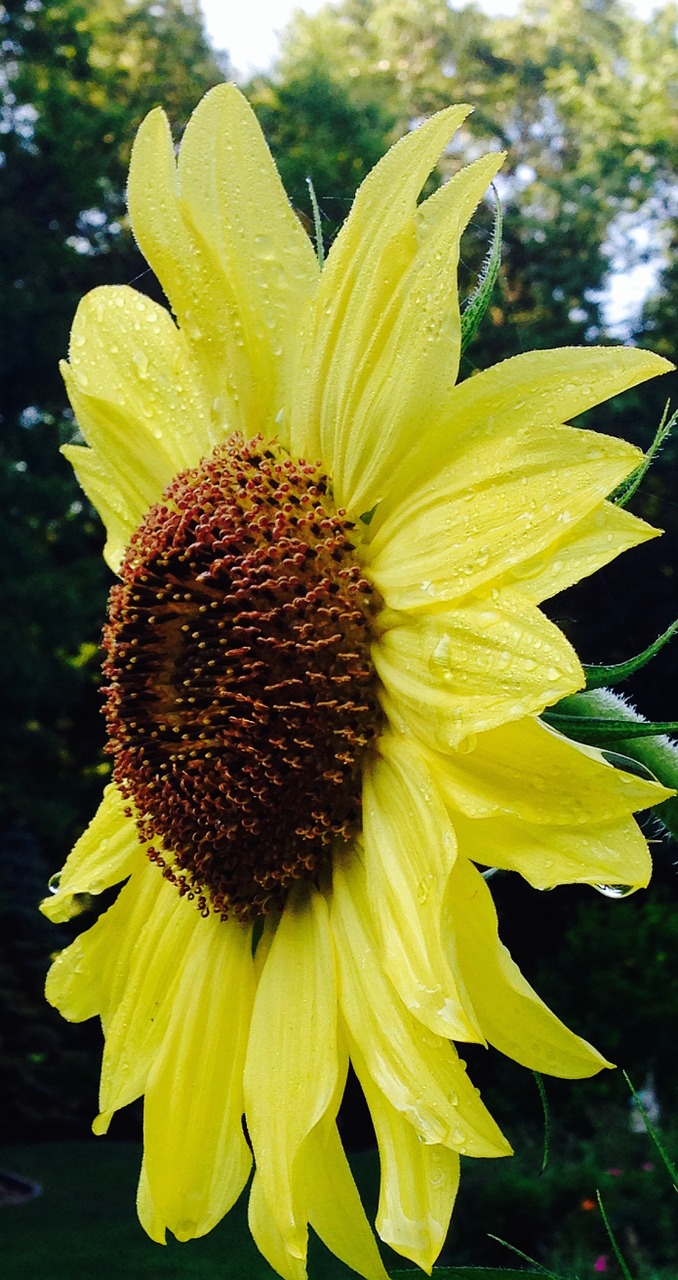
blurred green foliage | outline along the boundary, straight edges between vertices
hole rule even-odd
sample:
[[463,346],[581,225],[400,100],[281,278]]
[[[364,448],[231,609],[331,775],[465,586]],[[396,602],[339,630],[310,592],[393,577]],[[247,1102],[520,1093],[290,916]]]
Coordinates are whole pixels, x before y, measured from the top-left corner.
[[[200,95],[227,73],[227,62],[209,47],[194,0],[20,0],[0,6],[2,116],[0,123],[0,372],[2,379],[0,462],[2,610],[0,617],[0,676],[3,692],[0,744],[0,1058],[4,1126],[11,1135],[85,1133],[95,1107],[98,1031],[65,1026],[44,1004],[41,989],[48,953],[68,941],[68,932],[45,925],[35,908],[44,886],[96,806],[106,772],[98,707],[98,639],[109,581],[100,556],[101,528],[57,450],[75,431],[57,370],[78,298],[95,284],[130,282],[157,295],[157,285],[134,246],[123,206],[126,168],[135,127],[152,105],[165,105],[177,136]],[[437,181],[490,146],[509,153],[498,186],[504,212],[504,249],[500,277],[487,318],[464,359],[463,376],[530,347],[610,341],[621,333],[606,326],[603,298],[609,271],[664,255],[651,298],[638,306],[622,336],[674,357],[678,315],[675,184],[678,155],[678,10],[667,3],[645,22],[618,0],[525,0],[516,18],[490,18],[470,4],[453,11],[443,0],[345,0],[290,23],[277,67],[247,86],[295,207],[311,227],[307,175],[314,180],[328,245],[348,210],[355,188],[389,143],[423,115],[457,99],[472,102],[476,111],[443,158]],[[503,934],[531,980],[564,1018],[640,1079],[653,1068],[665,1112],[677,1111],[670,1029],[677,1006],[675,872],[671,851],[656,842],[657,878],[647,895],[612,904],[582,889],[538,895],[507,875],[494,878]],[[662,542],[642,547],[549,606],[586,661],[620,661],[643,648],[675,617],[678,522],[675,494],[676,443],[668,443],[632,508],[668,531]],[[649,445],[667,396],[676,395],[676,378],[631,393],[590,415],[587,423]],[[531,1078],[494,1055],[480,1055],[477,1068],[505,1123],[538,1130],[540,1110]],[[556,1086],[554,1110],[588,1138],[614,1090],[611,1076],[582,1087]],[[644,713],[658,719],[677,715],[671,645],[629,690]],[[480,206],[463,242],[461,294],[471,293],[492,233],[492,200]],[[349,1141],[361,1142],[356,1109],[345,1126]],[[517,1175],[508,1170],[501,1194]]]

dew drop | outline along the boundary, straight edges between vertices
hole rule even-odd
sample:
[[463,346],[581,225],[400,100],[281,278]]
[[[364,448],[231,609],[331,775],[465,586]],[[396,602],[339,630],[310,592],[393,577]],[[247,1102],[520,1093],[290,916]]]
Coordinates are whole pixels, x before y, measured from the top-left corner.
[[620,884],[607,885],[603,884],[597,884],[593,886],[595,890],[605,897],[612,899],[619,899],[627,897],[634,893],[637,889],[633,886],[629,886]]
[[51,894],[55,894],[59,891],[61,879],[61,871],[52,876],[48,882],[48,889]]

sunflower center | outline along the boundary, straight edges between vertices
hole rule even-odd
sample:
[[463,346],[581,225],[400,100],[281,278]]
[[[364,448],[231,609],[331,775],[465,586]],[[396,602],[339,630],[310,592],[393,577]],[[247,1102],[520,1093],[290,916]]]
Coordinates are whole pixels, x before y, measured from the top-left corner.
[[235,437],[195,468],[178,475],[132,537],[118,585],[113,588],[104,636],[107,718],[116,784],[130,803],[148,853],[180,890],[197,898],[201,910],[248,919],[282,905],[291,883],[301,878],[315,879],[360,828],[361,764],[379,726],[380,714],[370,653],[371,623],[381,604],[355,556],[353,526],[332,503],[328,481],[318,465],[292,460],[274,447]]

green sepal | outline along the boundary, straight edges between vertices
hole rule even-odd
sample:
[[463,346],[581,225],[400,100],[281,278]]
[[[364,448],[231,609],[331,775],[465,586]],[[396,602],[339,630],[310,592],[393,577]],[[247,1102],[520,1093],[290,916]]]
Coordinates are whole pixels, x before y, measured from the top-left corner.
[[662,417],[652,442],[644,457],[643,461],[631,474],[610,496],[610,500],[620,507],[624,507],[636,492],[653,462],[659,450],[678,422],[678,410],[669,418],[670,401],[667,400]]
[[[668,788],[678,792],[678,745],[665,735],[678,732],[678,722],[648,722],[622,697],[608,689],[598,689],[571,695],[543,714],[542,719],[554,728],[576,741],[601,748],[611,764],[634,773],[639,773],[639,769]],[[678,796],[660,802],[652,811],[674,837],[678,838]]]
[[496,209],[490,248],[485,260],[475,289],[463,305],[461,320],[461,353],[463,353],[476,333],[486,313],[497,278],[501,261],[503,219],[500,202],[493,185],[496,202]]
[[603,747],[613,744],[622,740],[678,733],[678,721],[656,722],[644,721],[638,722],[587,715],[568,714],[548,711],[541,717],[547,724],[568,736],[588,745]]
[[663,648],[678,630],[678,618],[655,641],[639,654],[625,662],[609,665],[584,665],[587,691],[607,687],[613,687],[630,677],[649,663]]

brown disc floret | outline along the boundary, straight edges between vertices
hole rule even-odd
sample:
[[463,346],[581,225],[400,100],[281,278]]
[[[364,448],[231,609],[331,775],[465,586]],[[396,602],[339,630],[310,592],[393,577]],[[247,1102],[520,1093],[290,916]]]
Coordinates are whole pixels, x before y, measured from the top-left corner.
[[196,467],[179,475],[149,512],[130,542],[118,585],[113,588],[104,636],[107,717],[115,781],[130,805],[149,855],[182,890],[196,896],[202,909],[247,919],[281,905],[291,884],[300,878],[317,878],[335,850],[354,838],[360,823],[361,766],[380,720],[370,648],[370,626],[380,604],[356,557],[354,527],[334,505],[322,467],[291,459],[277,448],[235,436]]

